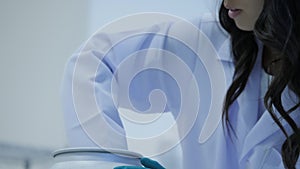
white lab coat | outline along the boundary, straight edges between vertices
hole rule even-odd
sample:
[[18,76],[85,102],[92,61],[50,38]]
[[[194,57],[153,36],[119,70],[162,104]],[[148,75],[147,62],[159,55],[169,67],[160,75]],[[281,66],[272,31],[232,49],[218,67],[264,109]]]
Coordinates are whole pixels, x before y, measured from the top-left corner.
[[[230,139],[219,121],[215,121],[216,127],[201,141],[200,135],[205,124],[210,107],[214,103],[204,97],[209,98],[212,90],[210,84],[206,82],[209,78],[201,65],[201,61],[195,59],[190,50],[179,45],[177,41],[158,34],[169,35],[173,30],[180,29],[181,23],[165,23],[148,28],[124,32],[117,34],[108,34],[97,32],[72,56],[67,64],[63,82],[62,97],[68,135],[71,146],[95,146],[99,140],[106,140],[100,143],[112,148],[126,148],[126,138],[118,134],[113,134],[112,130],[104,127],[99,120],[101,116],[105,116],[105,120],[110,124],[113,130],[124,134],[123,126],[118,113],[118,106],[128,108],[125,103],[121,103],[124,95],[122,90],[117,93],[112,93],[112,82],[116,76],[119,64],[124,63],[129,55],[143,49],[158,48],[173,52],[182,59],[194,73],[198,81],[202,82],[199,91],[202,96],[198,115],[195,120],[190,131],[181,141],[183,157],[182,161],[184,169],[192,168],[207,169],[278,169],[284,169],[280,154],[280,149],[285,137],[262,105],[261,81],[262,73],[261,64],[262,44],[258,41],[259,49],[258,58],[244,91],[234,103],[230,110],[231,119],[237,138],[234,136]],[[149,105],[145,100],[151,90],[158,88],[164,91],[168,100],[165,111],[172,111],[177,118],[180,102],[177,85],[165,85],[172,80],[163,74],[147,75],[137,77],[138,85],[132,85],[130,89],[131,93],[130,98],[133,104],[137,109],[146,110]],[[230,46],[230,38],[224,31],[213,17],[206,15],[200,19],[193,21],[194,26],[200,29],[210,41],[218,55],[217,60],[222,64],[225,74],[226,88],[231,84],[234,68]],[[156,62],[163,67],[171,62],[162,57],[147,58],[132,61],[132,69],[126,69],[130,75],[131,70],[138,65],[148,66]],[[296,97],[286,89],[282,97],[284,108],[292,107]],[[94,92],[94,99],[99,109],[92,109],[93,105],[79,96],[90,92]],[[300,127],[300,112],[299,108],[290,115]],[[198,37],[183,29],[184,41],[189,38]],[[83,111],[87,113],[81,121],[77,111]],[[291,129],[283,122],[284,126],[290,133]],[[115,43],[121,37],[125,38],[119,43]],[[224,98],[224,93],[220,93],[220,98]],[[88,90],[91,85],[94,91]],[[185,127],[178,125],[179,130]],[[132,33],[137,34],[128,38]],[[104,51],[111,49],[108,54]],[[83,102],[82,106],[75,107]],[[152,32],[148,35],[144,32]],[[119,83],[118,89],[122,89]],[[81,126],[86,124],[86,128]],[[92,67],[96,68],[94,72]]]

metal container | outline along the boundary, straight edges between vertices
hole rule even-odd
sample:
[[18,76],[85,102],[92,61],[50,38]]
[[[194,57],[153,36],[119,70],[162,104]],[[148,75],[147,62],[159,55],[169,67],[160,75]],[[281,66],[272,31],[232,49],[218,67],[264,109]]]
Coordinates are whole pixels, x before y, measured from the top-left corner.
[[55,163],[50,169],[112,169],[117,166],[141,166],[140,161],[141,155],[137,153],[125,150],[110,149],[88,148],[69,148],[67,149],[62,149],[54,152],[53,155]]

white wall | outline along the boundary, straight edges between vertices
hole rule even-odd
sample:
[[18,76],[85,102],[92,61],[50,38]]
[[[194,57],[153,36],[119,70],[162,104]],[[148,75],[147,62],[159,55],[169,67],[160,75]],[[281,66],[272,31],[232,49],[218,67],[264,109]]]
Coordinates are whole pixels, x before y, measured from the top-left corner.
[[211,12],[214,7],[214,2],[219,0],[187,0],[189,1],[183,0],[121,0],[123,1],[117,0],[90,0],[89,21],[89,29],[88,31],[90,34],[97,30],[101,26],[121,17],[136,13],[147,12],[162,12],[167,13],[181,17],[188,18],[193,18],[198,16],[205,12]]
[[66,140],[60,102],[60,84],[65,62],[75,49],[88,37],[86,33],[87,29],[87,5],[86,1],[78,0],[68,0],[64,1],[58,0],[29,0],[25,1],[13,0],[0,0],[0,75],[1,79],[0,96],[0,143],[20,144],[18,145],[51,148],[56,148],[65,146]]

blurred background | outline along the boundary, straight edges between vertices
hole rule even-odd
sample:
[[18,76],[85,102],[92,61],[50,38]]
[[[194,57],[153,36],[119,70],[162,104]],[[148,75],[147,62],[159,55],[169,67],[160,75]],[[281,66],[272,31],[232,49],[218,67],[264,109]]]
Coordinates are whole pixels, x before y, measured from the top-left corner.
[[25,1],[17,0],[0,0],[0,74],[1,78],[0,97],[0,169],[46,168],[50,166],[52,162],[50,154],[54,150],[68,146],[64,125],[63,114],[61,109],[60,92],[60,87],[65,64],[67,60],[76,49],[94,32],[100,27],[120,17],[139,12],[165,12],[182,17],[189,18],[197,17],[204,12],[209,12],[208,4],[204,2],[206,0],[190,0],[186,1],[180,0],[124,0],[122,1],[114,0],[29,0]]

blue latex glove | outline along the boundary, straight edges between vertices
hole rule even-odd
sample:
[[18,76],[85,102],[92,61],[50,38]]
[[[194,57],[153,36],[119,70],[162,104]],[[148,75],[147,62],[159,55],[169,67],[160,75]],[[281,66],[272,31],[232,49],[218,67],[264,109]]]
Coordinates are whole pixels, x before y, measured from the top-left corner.
[[141,161],[140,159],[142,166],[143,164],[143,167],[139,166],[120,166],[113,168],[116,169],[166,169],[156,161],[152,160],[148,158],[141,158]]

